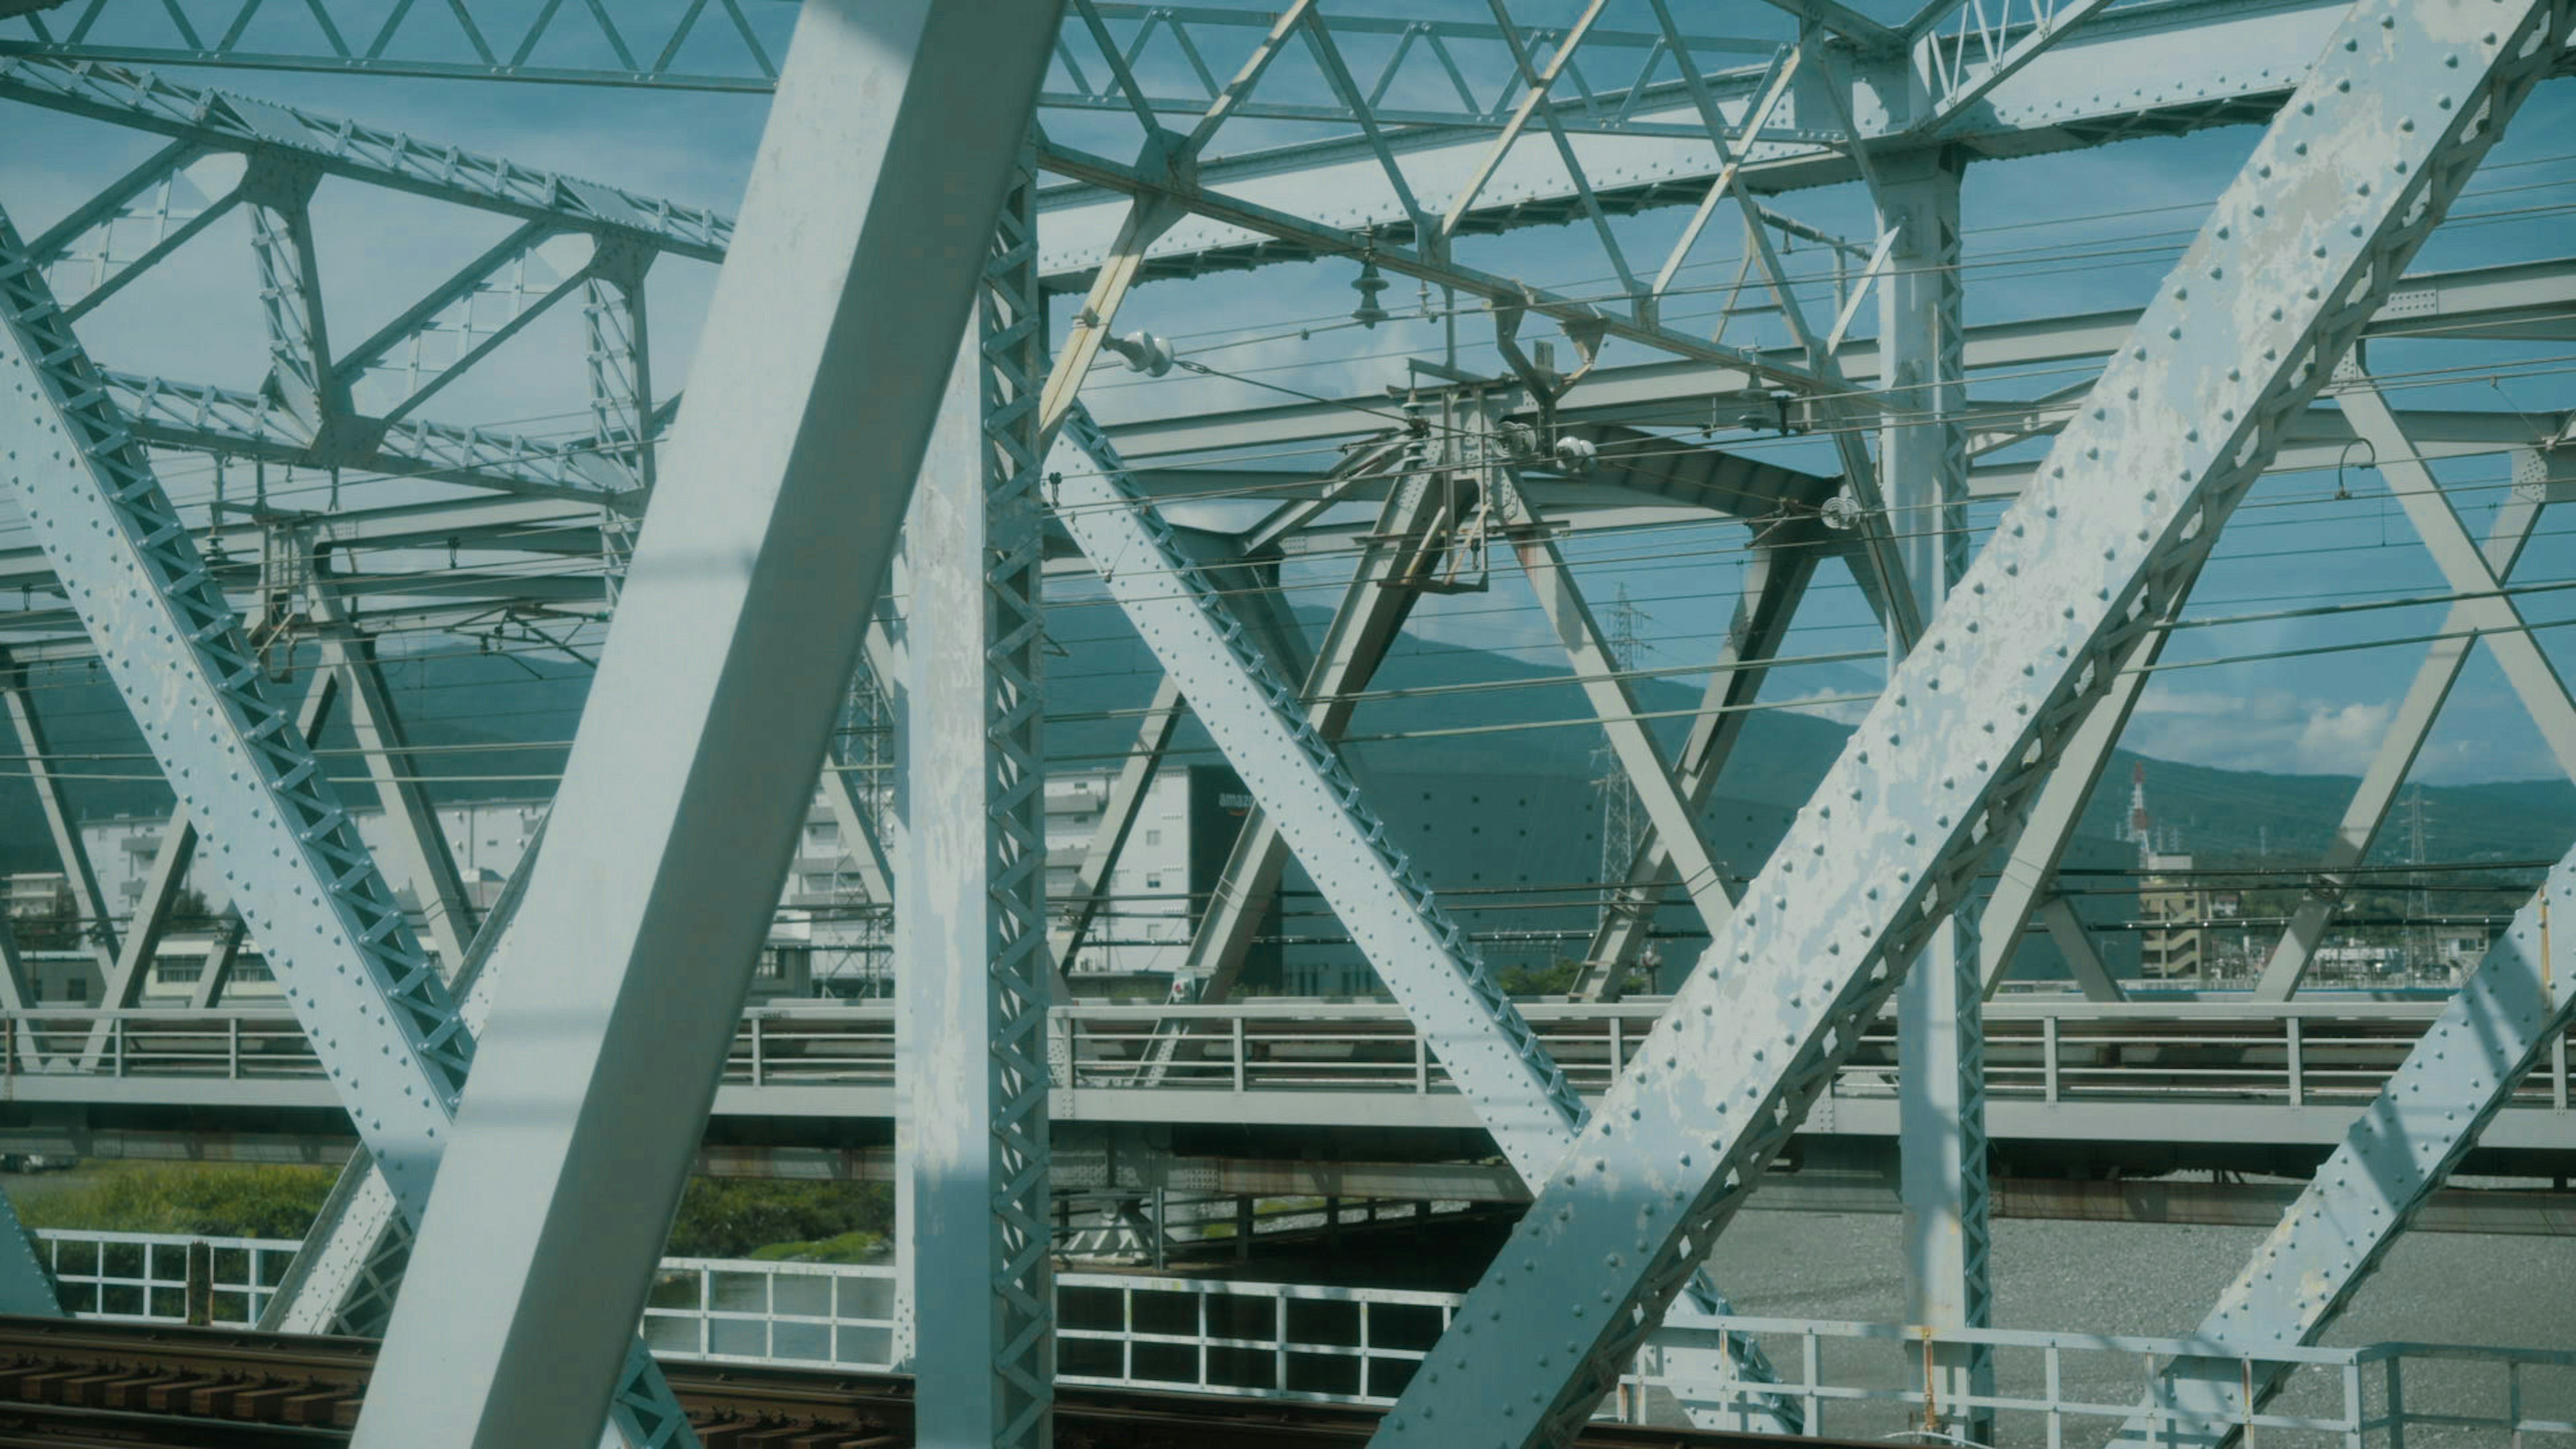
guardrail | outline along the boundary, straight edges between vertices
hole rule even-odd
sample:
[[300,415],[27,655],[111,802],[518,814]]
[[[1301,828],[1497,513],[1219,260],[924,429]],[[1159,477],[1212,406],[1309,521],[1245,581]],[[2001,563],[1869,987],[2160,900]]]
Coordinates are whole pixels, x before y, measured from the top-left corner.
[[[1458,1295],[1394,1290],[1182,1279],[1130,1274],[1060,1273],[1055,1279],[1058,1314],[1058,1380],[1067,1383],[1353,1402],[1391,1402],[1447,1322]],[[713,1361],[886,1370],[893,1368],[895,1272],[889,1264],[839,1265],[666,1258],[645,1309],[644,1336],[659,1354]]]
[[[1458,1295],[1397,1290],[1180,1279],[1130,1274],[1064,1273],[1056,1275],[1060,1382],[1351,1402],[1390,1403],[1446,1323]],[[895,1366],[895,1269],[890,1265],[666,1258],[649,1293],[641,1331],[658,1356],[704,1361],[889,1371]],[[44,1229],[33,1235],[73,1316],[143,1322],[186,1322],[191,1248],[209,1257],[212,1324],[251,1327],[283,1278],[298,1242]]]
[[[1851,1440],[1905,1436],[1930,1414],[1992,1416],[1996,1444],[2064,1449],[2069,1430],[2149,1414],[2176,1443],[2234,1428],[2267,1448],[2407,1449],[2409,1431],[2432,1430],[2441,1441],[2535,1449],[2542,1435],[2576,1440],[2576,1352],[2401,1343],[2311,1349],[2265,1345],[2251,1351],[2217,1340],[1998,1330],[1941,1332],[1900,1325],[1739,1316],[1658,1333],[1601,1414],[1635,1423],[1672,1423],[1688,1408],[1734,1419],[1744,1429],[1755,1394],[1784,1395],[1802,1403],[1807,1434]],[[1450,1293],[1070,1272],[1056,1276],[1060,1383],[1369,1404],[1392,1403],[1463,1299]],[[666,1258],[644,1310],[643,1334],[661,1357],[882,1372],[895,1367],[895,1270],[890,1265]],[[211,1245],[213,1322],[249,1325],[298,1245],[288,1241],[47,1230],[35,1234],[75,1316],[184,1322],[189,1245]],[[2149,1399],[2163,1366],[2182,1357],[2292,1368],[2283,1392],[2260,1412],[2215,1422]],[[1994,1392],[1941,1399],[1931,1366],[1944,1344],[1985,1345],[1996,1364]],[[1743,1384],[1723,1372],[1729,1333],[1760,1340],[1780,1378],[1770,1385]],[[1683,1354],[1722,1365],[1718,1376],[1693,1375],[1702,1398],[1681,1402],[1671,1364]]]
[[[1925,1437],[1912,1431],[1944,1418],[1992,1419],[1989,1443],[2063,1449],[2071,1427],[2085,1443],[2101,1442],[2101,1431],[2143,1417],[2153,1425],[2154,1444],[2214,1444],[2236,1431],[2246,1449],[2294,1444],[2345,1449],[2406,1449],[2411,1430],[2433,1429],[2442,1442],[2534,1448],[2540,1435],[2576,1440],[2576,1352],[2406,1343],[2338,1347],[2240,1346],[2217,1340],[2000,1330],[1933,1331],[1912,1326],[1736,1316],[1706,1327],[1664,1328],[1631,1377],[1630,1403],[1650,1403],[1667,1382],[1656,1356],[1680,1350],[1724,1354],[1724,1334],[1746,1334],[1762,1344],[1780,1378],[1775,1384],[1721,1386],[1717,1400],[1700,1400],[1745,1430],[1756,1393],[1795,1399],[1804,1409],[1806,1433],[1847,1439]],[[2179,1408],[2160,1388],[2163,1368],[2179,1357],[2240,1364],[2247,1385],[2264,1376],[2260,1365],[2288,1366],[2280,1392],[2254,1411],[2215,1419]],[[1943,1345],[1982,1345],[1993,1355],[1994,1391],[1942,1396],[1935,1367]],[[2535,1383],[2551,1411],[2533,1409]],[[1876,1345],[1860,1364],[1849,1348]]]
[[[2111,1003],[2002,1001],[1988,1008],[1986,1057],[1990,1098],[2050,1102],[2145,1100],[2298,1106],[2363,1103],[2375,1095],[2437,1010],[2434,1003]],[[1455,1089],[1409,1019],[1390,1004],[1258,1001],[1237,1005],[1172,1007],[1072,1004],[1051,1013],[1050,1059],[1058,1088],[1229,1093],[1359,1092],[1430,1095]],[[0,1076],[89,1075],[120,1079],[321,1080],[324,1072],[292,1015],[279,1008],[210,1010],[36,1011],[0,1014]],[[736,1086],[891,1088],[894,1068],[894,1013],[887,1005],[759,1007],[744,1014],[724,1078]],[[1605,1091],[1652,1028],[1661,1003],[1527,1004],[1523,1014],[1580,1091]],[[1892,1021],[1871,1027],[1835,1083],[1842,1097],[1893,1096],[1897,1049]],[[2514,1107],[2570,1110],[2570,1041],[2562,1038],[2516,1089]]]
[[41,1231],[32,1235],[41,1257],[55,1279],[59,1302],[77,1317],[140,1322],[186,1322],[191,1252],[205,1256],[200,1283],[209,1293],[209,1323],[245,1327],[255,1325],[300,1245],[297,1241],[93,1231]]

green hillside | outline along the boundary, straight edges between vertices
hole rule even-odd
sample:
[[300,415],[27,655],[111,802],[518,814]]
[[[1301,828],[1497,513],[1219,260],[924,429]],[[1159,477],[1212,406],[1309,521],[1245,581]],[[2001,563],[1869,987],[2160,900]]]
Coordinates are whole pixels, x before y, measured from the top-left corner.
[[[1406,641],[1372,687],[1421,691],[1474,682],[1529,682],[1526,687],[1423,694],[1364,702],[1356,714],[1354,753],[1362,769],[1523,772],[1589,776],[1599,771],[1597,727],[1514,728],[1590,717],[1583,695],[1569,683],[1538,683],[1562,672],[1501,654]],[[441,640],[438,647],[387,659],[387,682],[439,800],[524,798],[549,794],[588,691],[589,669],[559,658],[481,653]],[[2212,863],[2311,860],[2322,850],[2357,782],[2349,776],[2268,774],[2147,760],[2149,802],[2158,826],[2178,829],[2181,847]],[[37,670],[34,693],[78,811],[89,816],[166,813],[171,803],[120,700],[94,667]],[[1096,642],[1075,640],[1050,661],[1049,755],[1066,769],[1102,767],[1126,752],[1158,672],[1134,637]],[[2424,791],[2428,857],[2443,860],[2554,860],[2576,836],[2576,787],[2562,780],[2431,787]],[[1727,795],[1768,804],[1799,805],[1848,739],[1846,726],[1806,714],[1777,710],[1755,713],[1722,785]],[[30,784],[15,771],[0,776],[0,871],[53,867]],[[2119,753],[2087,808],[2081,833],[2114,840],[2124,832],[2133,754]],[[1698,698],[1696,681],[1649,680],[1637,687],[1648,713],[1688,711]],[[352,757],[327,757],[353,803],[373,803]],[[1207,737],[1192,724],[1177,740],[1183,762],[1215,761]],[[352,748],[345,722],[336,721],[321,741],[326,752]],[[1689,722],[1677,716],[1653,722],[1668,745],[1678,743]],[[2406,844],[2392,829],[2378,858],[2399,859]],[[1311,612],[1303,620],[1311,638],[1324,621]]]

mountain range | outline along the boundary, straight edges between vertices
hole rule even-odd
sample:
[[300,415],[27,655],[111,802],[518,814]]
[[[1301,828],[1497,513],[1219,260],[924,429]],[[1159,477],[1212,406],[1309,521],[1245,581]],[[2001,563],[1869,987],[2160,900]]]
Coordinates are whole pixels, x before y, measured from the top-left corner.
[[[1353,752],[1363,769],[1489,771],[1598,776],[1607,770],[1584,696],[1555,669],[1493,652],[1406,639],[1371,687],[1403,693],[1362,703],[1355,716]],[[439,801],[541,797],[550,792],[587,694],[589,668],[557,656],[488,651],[443,638],[436,647],[386,658],[386,682]],[[2242,772],[2121,752],[2089,802],[2081,833],[2111,840],[2124,834],[2133,768],[2143,764],[2153,820],[2205,863],[2312,860],[2323,849],[2358,781],[2348,775]],[[75,811],[85,817],[167,813],[170,801],[119,698],[93,665],[36,669],[32,691]],[[1108,768],[1128,747],[1158,673],[1142,643],[1132,637],[1074,642],[1049,657],[1048,753],[1060,769]],[[2576,836],[2576,786],[2562,779],[2425,787],[2422,792],[2428,859],[2509,861],[2554,860]],[[1850,736],[1846,725],[1791,708],[1756,711],[1721,782],[1725,795],[1784,807],[1801,804]],[[0,872],[56,868],[24,766],[0,776]],[[1678,744],[1699,694],[1697,682],[1647,678],[1635,685],[1640,707],[1668,748]],[[319,742],[333,777],[362,774],[344,719],[335,717]],[[1194,723],[1176,739],[1179,760],[1196,763],[1218,758]],[[2411,844],[2395,824],[2383,833],[2375,858],[2401,860]],[[1095,629],[1100,613],[1088,610],[1065,621],[1066,634]],[[353,803],[373,803],[372,789],[353,779],[342,788]],[[1320,614],[1300,616],[1310,638],[1321,632]]]

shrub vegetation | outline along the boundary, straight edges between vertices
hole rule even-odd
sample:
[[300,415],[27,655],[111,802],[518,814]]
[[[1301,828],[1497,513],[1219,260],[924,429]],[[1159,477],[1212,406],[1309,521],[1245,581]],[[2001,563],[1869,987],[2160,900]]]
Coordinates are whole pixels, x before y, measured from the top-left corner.
[[24,1194],[18,1213],[28,1227],[261,1238],[300,1238],[308,1230],[329,1192],[337,1172],[331,1168],[287,1165],[133,1164],[106,1169],[94,1181],[54,1192]]
[[[18,1211],[27,1228],[298,1239],[307,1233],[329,1192],[337,1171],[327,1167],[212,1164],[112,1164],[99,1167],[95,1180],[51,1192],[21,1192]],[[880,1252],[893,1227],[892,1192],[882,1184],[692,1177],[683,1196],[666,1251],[673,1256],[728,1258],[762,1256],[807,1261],[857,1261]]]

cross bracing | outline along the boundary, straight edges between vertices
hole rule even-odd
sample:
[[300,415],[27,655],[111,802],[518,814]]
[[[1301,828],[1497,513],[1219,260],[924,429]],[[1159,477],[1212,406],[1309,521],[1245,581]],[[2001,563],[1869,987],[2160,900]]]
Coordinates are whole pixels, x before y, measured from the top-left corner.
[[[1589,1124],[1569,1093],[1537,1117],[1511,1104],[1555,1070],[1476,963],[1475,934],[1434,902],[1460,865],[1386,837],[1365,763],[1376,744],[1539,726],[1599,733],[1655,828],[1623,878],[1582,882],[1605,906],[1567,952],[1584,995],[1618,995],[1635,961],[1670,943],[1682,1001],[1839,1002],[1816,1051],[1846,1051],[1908,951],[1942,916],[1978,917],[1956,951],[1956,999],[1993,992],[2024,942],[2044,936],[2095,994],[2115,995],[2102,932],[2061,872],[2092,788],[2166,671],[2230,661],[2167,656],[2197,629],[2268,622],[2304,607],[2195,588],[2241,492],[2265,476],[2370,475],[2439,567],[2422,629],[2367,636],[2432,648],[2276,956],[2267,994],[2285,995],[2475,652],[2500,661],[2543,741],[2575,759],[2566,695],[2549,657],[2556,580],[2515,568],[2574,472],[2563,389],[2530,345],[2564,343],[2568,264],[2545,254],[2412,259],[2522,95],[2566,66],[2564,6],[2498,5],[2497,36],[2455,34],[2452,2],[1938,5],[1879,18],[1818,0],[1759,6],[1490,5],[1490,20],[1365,13],[1336,3],[1256,11],[1074,3],[1015,17],[1062,26],[1025,66],[1037,130],[1001,219],[1009,276],[987,269],[985,524],[1011,540],[987,569],[888,595],[881,637],[913,597],[993,610],[986,653],[911,701],[916,728],[982,701],[983,758],[865,768],[945,772],[936,799],[982,799],[976,839],[919,839],[921,800],[826,788],[844,837],[867,836],[865,909],[941,912],[932,953],[992,955],[991,995],[906,1019],[999,1051],[991,1074],[955,1076],[982,1116],[907,1168],[918,1202],[988,1146],[994,1231],[946,1242],[1011,1308],[997,1341],[933,1312],[919,1327],[923,1388],[994,1406],[969,1434],[1015,1441],[1045,1423],[1044,1134],[1037,1042],[1050,970],[1110,948],[1135,889],[1118,874],[1157,776],[1182,759],[1231,758],[1252,797],[1248,827],[1198,916],[1182,971],[1215,999],[1230,989],[1295,856],[1562,1231],[1525,1223],[1521,1242],[1598,1255],[1583,1192],[1550,1179],[1569,1139],[1624,1171],[1672,1172],[1649,1148],[1601,1147],[1661,1088],[1649,1058]],[[0,22],[0,100],[143,138],[134,159],[22,247],[54,336],[135,335],[108,325],[196,259],[247,237],[261,332],[258,373],[104,353],[77,400],[116,430],[129,472],[155,460],[175,484],[146,532],[193,545],[192,607],[243,620],[263,660],[321,649],[362,721],[354,778],[410,820],[394,849],[439,960],[486,950],[416,795],[425,757],[375,676],[405,640],[504,637],[582,663],[682,613],[692,409],[756,418],[765,394],[726,369],[773,365],[765,348],[702,348],[684,391],[663,335],[675,273],[748,275],[733,217],[238,93],[305,72],[745,95],[870,27],[869,6],[725,1],[623,8],[71,1]],[[2371,155],[2373,174],[2337,210],[2264,171],[2225,197],[2154,301],[2111,290],[2028,320],[1981,320],[1957,296],[1989,285],[1957,239],[1898,219],[1927,165],[1966,168],[2130,138],[2266,125],[2250,167],[2346,169]],[[355,1174],[330,1276],[306,1323],[364,1301],[397,1320],[397,1362],[453,1324],[580,1344],[597,1374],[614,1340],[546,1315],[575,1261],[622,1282],[644,1261],[635,1243],[571,1253],[549,1216],[602,1191],[582,1169],[518,1179],[433,1244],[434,1287],[404,1296],[393,1198]],[[1228,273],[1301,261],[1360,275],[1361,317],[1414,363],[1392,390],[1320,371],[1253,403],[1264,369],[1130,328]],[[1874,614],[1902,652],[1854,751],[1782,841],[1732,856],[1701,832],[1745,726],[1786,703],[1778,681],[1871,652],[1822,642]],[[1045,903],[1045,762],[1037,756],[1047,645],[1132,625],[1168,681],[1141,708],[1112,710],[1120,775],[1071,896]],[[1427,697],[1396,673],[1446,601],[1504,596],[1547,626],[1546,655],[1581,712],[1556,721],[1369,727],[1395,701]],[[15,730],[58,820],[65,774],[37,716],[48,669],[138,648],[101,621],[96,558],[0,537]],[[1848,901],[1852,959],[1877,969],[1804,983],[1837,967],[1771,959],[1744,942],[1821,908],[1765,887],[1807,863],[1795,853],[1911,823],[1888,897],[1931,902],[1900,922]],[[381,191],[484,228],[438,275],[365,309],[336,294],[330,197]],[[1648,1318],[1795,1118],[1807,1057],[1760,1129],[1729,1135],[1715,1117],[1681,1134],[1716,1134],[1695,1222],[1656,1227],[1604,1277]],[[1471,1367],[1540,1385],[1506,1438],[1550,1437],[1587,1413],[1638,1324],[1583,1346],[1525,1345],[1416,1388],[1408,1404],[1490,1417],[1513,1401],[1469,1387]],[[2186,394],[2162,351],[2249,271],[2316,272],[2244,393]],[[1677,667],[1615,659],[1585,594],[1631,565],[1732,562],[1723,603],[1697,604]],[[706,728],[826,729],[816,691],[773,680],[755,630],[715,631],[674,659],[719,684]],[[1989,680],[1986,731],[1886,727],[1889,711],[1963,709],[1928,680],[1962,668],[1982,680],[2045,617],[2103,616],[2045,664],[2069,690]],[[513,423],[490,400],[509,378],[563,378],[577,405],[555,428]],[[678,1162],[703,1061],[658,1084],[654,1172]],[[1908,1169],[1982,1131],[1916,1074],[1899,1090],[1956,1133],[1907,1132]],[[2313,255],[2231,260],[2269,208],[2318,223]],[[159,925],[81,907],[125,990]],[[908,889],[901,861],[981,859],[991,885],[956,901]],[[582,728],[592,756],[644,747],[648,724],[598,689]],[[1165,1022],[1132,1068],[1156,1083],[1211,1044],[1191,1018]],[[775,808],[747,860],[776,856],[790,780],[799,794],[839,748],[758,775]],[[2084,536],[2123,567],[2150,552],[2134,601],[2126,573],[2090,580],[2027,537]],[[698,960],[692,1042],[722,1027],[737,950]],[[686,872],[631,871],[626,903],[649,913],[703,907]],[[525,1404],[558,1388],[534,1353],[502,1354],[491,1403]],[[877,608],[874,555],[892,516],[872,520],[850,599],[835,610],[854,638]],[[2495,405],[2465,405],[2441,358],[2503,358]],[[1975,1192],[1943,1209],[1963,1218],[1964,1259],[1941,1269],[1982,1295],[1982,1222]],[[602,976],[599,1042],[653,1030]],[[610,1129],[588,1105],[549,1151],[593,1161]],[[761,865],[728,879],[727,920],[771,911]],[[893,75],[943,58],[935,29],[873,54]],[[598,803],[559,826],[595,854],[653,843],[608,839]],[[955,350],[937,338],[868,359],[922,374]],[[737,581],[755,604],[791,567],[747,552]],[[1345,324],[1287,308],[1274,331],[1302,346]],[[1035,489],[1031,471],[1058,425],[1084,438]],[[1296,769],[1268,769],[1243,732],[1266,719]],[[2058,475],[2120,458],[2112,491],[2082,494]],[[1643,691],[1673,676],[1703,684],[1697,705],[1660,707]],[[1954,1075],[1971,1099],[1977,1050],[1964,1007]],[[731,778],[716,751],[672,788],[708,790]],[[1339,598],[1312,645],[1291,601]],[[786,363],[787,396],[850,360]],[[2134,459],[2178,459],[2180,485],[2147,485]],[[2142,509],[2145,550],[2096,526]],[[84,869],[76,832],[51,830],[67,879]],[[1911,448],[1936,437],[1943,478],[1929,485]],[[2123,386],[2167,400],[2152,418],[2120,405]],[[2213,462],[2201,433],[2255,439]],[[2524,490],[2486,531],[2464,516]],[[1972,602],[1945,606],[1940,582],[1966,577]]]

